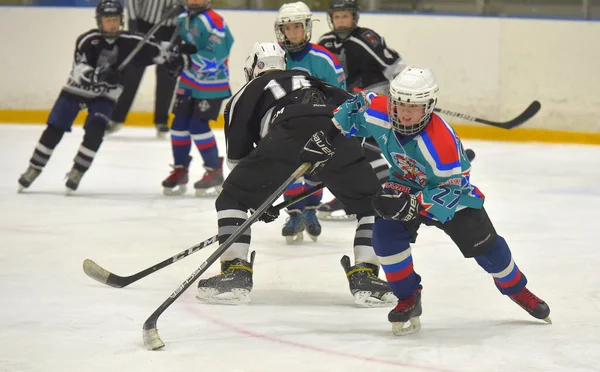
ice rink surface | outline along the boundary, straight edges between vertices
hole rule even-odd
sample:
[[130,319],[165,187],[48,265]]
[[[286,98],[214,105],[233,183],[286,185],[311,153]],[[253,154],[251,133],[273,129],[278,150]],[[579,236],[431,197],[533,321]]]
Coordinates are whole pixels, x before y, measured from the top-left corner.
[[[171,159],[169,140],[156,140],[151,128],[127,128],[107,138],[75,195],[64,196],[64,175],[70,168],[83,134],[80,126],[64,138],[42,174],[25,194],[17,194],[17,179],[25,169],[44,126],[2,125],[0,131],[0,372],[253,371],[600,371],[600,224],[595,214],[600,210],[600,147],[569,145],[525,144],[464,141],[477,152],[471,179],[487,196],[486,207],[499,233],[505,237],[521,270],[529,279],[528,287],[550,304],[553,325],[536,320],[496,290],[491,278],[472,260],[464,259],[450,239],[434,228],[422,227],[413,250],[416,271],[424,278],[422,329],[418,335],[394,337],[386,317],[390,308],[355,308],[340,261],[342,254],[352,254],[353,222],[324,222],[320,242],[287,246],[280,234],[285,214],[272,224],[257,223],[253,228],[253,247],[257,252],[251,305],[244,306],[202,305],[195,298],[195,284],[158,320],[159,332],[167,347],[154,353],[143,348],[142,323],[217,246],[212,246],[120,290],[93,281],[82,272],[82,261],[89,257],[115,274],[132,275],[217,233],[214,200],[195,198],[190,190],[184,197],[168,198],[162,195],[161,181],[169,174]],[[191,184],[203,174],[198,151],[192,148]],[[205,275],[215,275],[220,270],[215,264]],[[220,146],[224,135],[217,131]]]

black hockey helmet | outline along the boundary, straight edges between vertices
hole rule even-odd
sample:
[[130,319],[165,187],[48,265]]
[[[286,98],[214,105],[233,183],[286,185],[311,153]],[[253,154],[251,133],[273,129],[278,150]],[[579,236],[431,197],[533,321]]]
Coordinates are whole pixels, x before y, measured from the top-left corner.
[[102,24],[102,18],[107,17],[120,17],[121,21],[120,22],[123,27],[123,14],[124,12],[122,4],[117,0],[99,0],[99,1],[96,7],[96,19],[98,28],[105,38],[115,38],[120,34],[121,28],[115,32],[108,32],[103,29]]
[[[329,5],[328,14],[328,22],[331,29],[337,36],[343,39],[347,37],[358,25],[358,21],[360,16],[360,7],[357,0],[331,0]],[[350,11],[352,15],[353,19],[353,23],[352,27],[348,28],[339,29],[335,29],[333,21],[333,13],[337,11]]]
[[206,3],[203,5],[194,4],[190,4],[188,0],[185,0],[185,8],[186,8],[189,15],[193,15],[202,13],[209,9],[211,4],[211,0],[206,0]]

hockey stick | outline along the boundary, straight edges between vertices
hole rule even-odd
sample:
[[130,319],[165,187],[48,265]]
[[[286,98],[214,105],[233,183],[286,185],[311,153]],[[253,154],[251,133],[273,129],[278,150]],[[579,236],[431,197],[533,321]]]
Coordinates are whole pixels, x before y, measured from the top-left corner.
[[143,341],[145,346],[151,350],[157,350],[165,346],[159,335],[157,329],[157,322],[160,315],[189,287],[249,228],[269,207],[272,203],[282,195],[286,188],[298,178],[304,175],[311,167],[311,163],[305,163],[298,167],[293,173],[278,189],[274,191],[246,221],[224,242],[207,259],[156,309],[144,323],[143,328]]
[[[367,142],[363,142],[362,146],[367,149],[381,154],[381,149],[377,146],[374,145]],[[467,149],[466,148],[465,153],[469,161],[471,162],[474,160],[475,156],[475,152],[471,149]]]
[[130,63],[141,50],[143,47],[158,30],[162,25],[165,22],[170,18],[180,13],[185,10],[182,5],[178,4],[173,7],[164,13],[162,17],[159,22],[152,26],[148,32],[144,35],[143,39],[138,42],[136,46],[117,68],[118,72],[122,72],[126,66]]
[[[83,270],[86,275],[99,282],[115,288],[122,288],[143,278],[182,259],[218,241],[218,235],[215,235],[194,246],[187,249],[163,261],[137,273],[132,275],[123,277],[115,274],[105,269],[90,259],[83,260]],[[322,183],[302,192],[292,199],[280,203],[272,207],[274,210],[279,211],[311,195],[325,187],[326,186]]]
[[537,114],[541,108],[540,102],[536,100],[531,103],[522,113],[513,119],[505,122],[500,122],[492,121],[468,115],[463,113],[459,113],[439,108],[434,108],[435,112],[445,115],[453,116],[473,122],[492,126],[500,128],[509,130],[519,126],[523,124]]

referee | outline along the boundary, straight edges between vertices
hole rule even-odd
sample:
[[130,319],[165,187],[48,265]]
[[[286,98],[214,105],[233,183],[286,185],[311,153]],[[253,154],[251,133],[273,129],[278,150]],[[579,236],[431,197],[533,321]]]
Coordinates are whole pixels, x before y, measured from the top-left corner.
[[[178,4],[179,0],[125,0],[128,16],[128,25],[129,31],[145,34],[156,24],[160,22],[164,12]],[[165,137],[169,131],[168,124],[168,114],[178,77],[171,77],[164,65],[156,65],[155,105],[154,112],[154,123],[157,130],[157,137]],[[112,133],[120,129],[126,119],[146,68],[130,64],[125,67],[123,82],[124,87],[114,110],[106,132]],[[157,40],[164,41],[169,41],[175,31],[175,22],[178,15],[162,23],[162,25],[154,35]]]

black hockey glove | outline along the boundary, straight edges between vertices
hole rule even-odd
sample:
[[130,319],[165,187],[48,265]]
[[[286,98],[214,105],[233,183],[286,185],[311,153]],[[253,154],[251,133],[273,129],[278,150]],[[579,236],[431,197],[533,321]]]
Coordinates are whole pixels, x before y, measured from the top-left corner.
[[259,218],[259,221],[264,221],[262,222],[269,223],[275,221],[279,216],[279,210],[277,209],[272,206],[266,210]]
[[177,54],[183,55],[187,55],[196,54],[198,51],[196,45],[189,43],[182,43],[182,44],[175,47],[174,52]]
[[105,83],[112,85],[116,85],[120,83],[122,79],[122,73],[115,68],[109,66],[103,67],[98,67],[95,69],[92,81],[94,84]]
[[318,173],[325,165],[328,160],[334,155],[335,149],[323,131],[318,131],[312,135],[308,142],[304,146],[300,153],[300,159],[302,163],[310,163],[313,167],[306,173],[311,174]]
[[137,33],[139,30],[139,25],[137,20],[128,20],[128,31],[135,33]]
[[420,205],[415,196],[392,188],[384,188],[376,194],[372,201],[373,207],[377,216],[387,219],[401,220],[407,222],[414,220],[418,216]]

